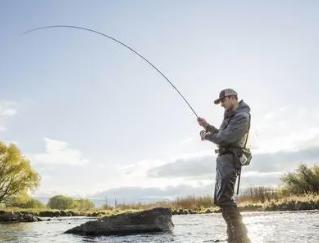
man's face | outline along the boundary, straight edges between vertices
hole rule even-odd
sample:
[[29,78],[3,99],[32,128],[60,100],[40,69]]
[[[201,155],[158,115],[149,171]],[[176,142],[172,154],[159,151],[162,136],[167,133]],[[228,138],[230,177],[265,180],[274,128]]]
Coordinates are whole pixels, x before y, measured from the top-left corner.
[[228,110],[232,109],[233,105],[232,98],[227,96],[223,98],[220,103],[222,107],[226,110]]

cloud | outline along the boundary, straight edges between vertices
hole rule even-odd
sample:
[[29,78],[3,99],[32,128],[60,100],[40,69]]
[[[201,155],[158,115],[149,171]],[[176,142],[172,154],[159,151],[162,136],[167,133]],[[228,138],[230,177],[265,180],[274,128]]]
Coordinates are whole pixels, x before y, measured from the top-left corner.
[[200,177],[211,176],[215,169],[214,164],[214,158],[210,155],[203,154],[205,155],[191,155],[187,157],[178,158],[173,161],[157,167],[152,168],[146,172],[149,177],[181,177],[196,178]]
[[31,161],[35,162],[37,164],[50,164],[57,165],[61,164],[72,165],[82,165],[86,164],[90,161],[84,157],[83,156],[81,152],[75,149],[70,147],[70,146],[67,142],[45,138],[46,148],[46,149],[45,153],[41,153],[30,155]]
[[16,103],[14,102],[4,101],[0,101],[0,116],[1,118],[5,117],[9,117],[15,115],[17,113],[16,108]]
[[114,202],[115,198],[118,203],[139,202],[152,202],[160,200],[163,200],[176,199],[174,198],[190,195],[202,196],[211,194],[213,187],[212,185],[207,185],[199,186],[195,187],[190,185],[185,184],[181,184],[176,186],[169,186],[162,189],[158,187],[149,187],[145,188],[141,187],[125,187],[113,188],[93,195],[89,198],[103,199],[107,198],[109,202]]
[[17,111],[16,108],[16,104],[15,102],[5,101],[0,101],[0,132],[3,132],[7,130],[5,125],[6,121],[8,118],[13,116],[16,115]]
[[255,170],[261,172],[269,172],[280,171],[285,172],[290,171],[296,168],[299,164],[303,163],[311,165],[319,161],[319,146],[315,146],[297,151],[280,151],[275,153],[259,154],[255,155],[253,160],[251,166],[249,166],[249,170]]
[[[250,172],[250,177],[254,176],[255,178],[273,175],[279,176],[278,172],[285,172],[293,170],[298,167],[299,164],[304,163],[311,165],[319,160],[319,146],[313,147],[297,151],[282,151],[273,153],[257,154],[254,155],[251,165],[244,168],[245,171]],[[182,177],[186,179],[197,179],[211,177],[215,172],[215,156],[209,155],[204,155],[200,156],[193,156],[186,158],[177,159],[163,165],[152,168],[146,172],[149,177],[156,177],[171,178]]]
[[319,146],[319,127],[318,129],[319,112],[318,107],[315,106],[307,107],[299,105],[290,105],[292,104],[281,107],[269,107],[267,111],[263,110],[256,110],[252,115],[252,126],[250,136],[250,143],[254,149],[261,153],[271,153],[286,150],[298,150],[302,148],[306,149],[307,147],[314,146]]

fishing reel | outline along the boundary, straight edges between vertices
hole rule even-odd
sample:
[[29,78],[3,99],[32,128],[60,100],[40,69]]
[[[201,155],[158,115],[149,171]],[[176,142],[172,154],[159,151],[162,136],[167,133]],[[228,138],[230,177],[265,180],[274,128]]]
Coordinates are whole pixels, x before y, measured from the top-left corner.
[[200,130],[200,136],[202,141],[205,140],[206,135],[209,134],[206,130],[202,130],[201,132]]

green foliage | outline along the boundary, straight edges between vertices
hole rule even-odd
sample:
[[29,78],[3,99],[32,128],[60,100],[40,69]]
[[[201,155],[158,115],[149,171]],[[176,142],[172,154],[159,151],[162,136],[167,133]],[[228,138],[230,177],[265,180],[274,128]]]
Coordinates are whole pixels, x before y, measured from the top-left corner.
[[32,198],[29,200],[23,205],[20,207],[27,208],[41,209],[46,207],[45,204],[44,204],[40,201],[36,199]]
[[289,194],[296,194],[315,193],[319,193],[319,166],[317,165],[313,165],[315,166],[309,168],[305,165],[303,164],[298,167],[298,168],[295,172],[289,173],[281,178],[281,179],[283,183],[283,192]]
[[70,197],[65,196],[61,195],[57,195],[50,198],[47,206],[53,209],[61,209],[59,210],[69,209],[73,208],[74,203],[73,202],[74,200]]
[[8,201],[7,200],[6,206],[9,207],[30,208],[38,209],[45,208],[45,206],[43,203],[36,199],[32,198],[26,193],[24,192],[25,193],[21,193],[13,197]]
[[69,197],[61,195],[57,195],[55,196],[50,198],[47,206],[53,209],[61,209],[59,210],[71,209],[88,210],[94,208],[94,203],[88,199],[74,199],[71,197]]
[[80,210],[87,210],[91,209],[95,207],[94,203],[91,200],[87,199],[75,199],[73,203],[73,207]]
[[0,203],[5,203],[9,201],[14,197],[21,193],[25,193],[30,190],[34,189],[39,185],[40,177],[35,171],[31,168],[29,160],[24,157],[16,146],[12,144],[8,145],[8,146],[0,142]]

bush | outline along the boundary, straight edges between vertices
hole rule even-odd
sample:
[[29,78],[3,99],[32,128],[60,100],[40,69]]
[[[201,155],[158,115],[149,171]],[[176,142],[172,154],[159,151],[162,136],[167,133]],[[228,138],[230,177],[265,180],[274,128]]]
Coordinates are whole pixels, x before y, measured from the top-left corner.
[[71,209],[88,210],[94,208],[95,205],[94,204],[91,200],[87,199],[73,199],[73,198],[62,195],[57,195],[55,196],[50,198],[47,206],[53,209],[61,209],[59,210]]
[[57,195],[55,196],[50,198],[48,204],[46,205],[52,209],[59,209],[61,210],[70,209],[74,207],[74,200],[70,197],[65,196],[61,195]]
[[23,192],[15,196],[10,198],[11,199],[7,201],[6,206],[9,207],[29,208],[33,208],[36,209],[41,208],[45,208],[45,205],[41,202],[38,200],[31,197],[30,197],[28,193]]
[[303,164],[298,167],[298,168],[295,172],[289,173],[281,178],[281,179],[283,183],[283,191],[289,194],[297,194],[314,193],[318,194],[319,192],[319,166],[317,165],[313,165],[315,166],[309,168],[305,165]]
[[91,209],[95,207],[94,203],[91,200],[87,199],[75,199],[73,203],[73,207],[80,210],[87,210]]
[[26,201],[22,202],[13,202],[6,206],[12,207],[27,208],[39,209],[47,207],[40,201],[36,199],[32,198],[31,198]]

